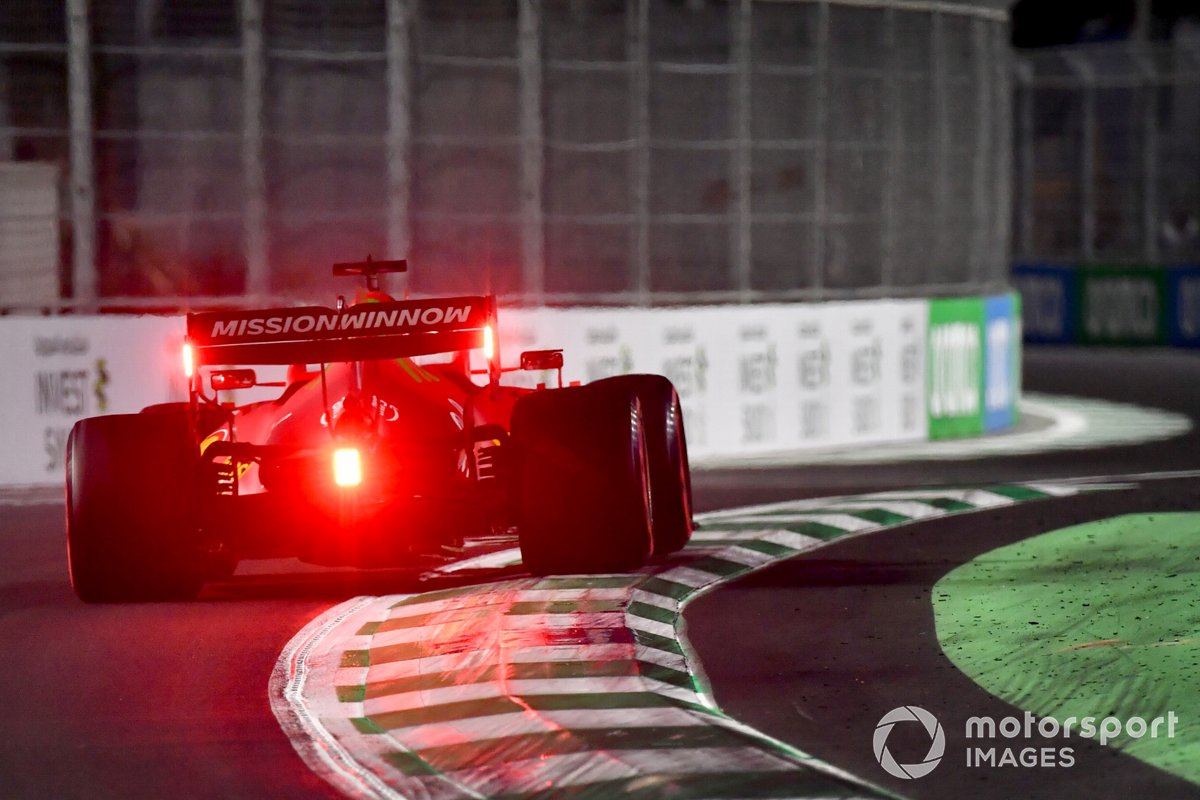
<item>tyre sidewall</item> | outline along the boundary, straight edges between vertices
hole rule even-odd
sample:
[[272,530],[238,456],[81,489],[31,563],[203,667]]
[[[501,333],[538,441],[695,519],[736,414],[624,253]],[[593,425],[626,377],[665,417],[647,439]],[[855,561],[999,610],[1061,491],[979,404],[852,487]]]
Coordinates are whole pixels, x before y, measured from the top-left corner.
[[536,574],[624,572],[644,565],[652,550],[648,451],[640,402],[634,397],[594,391],[589,386],[543,392],[522,399],[514,410],[512,430],[517,462],[516,502],[522,551],[527,567]]
[[638,374],[611,377],[592,384],[597,390],[635,396],[640,400],[646,427],[654,515],[653,524],[654,554],[660,556],[677,551],[686,545],[692,534],[692,491],[682,408],[678,393],[668,379],[660,375]]
[[68,560],[73,586],[83,601],[96,602],[178,599],[196,595],[201,582],[202,561],[195,550],[195,470],[198,460],[193,452],[186,416],[163,413],[146,415],[114,415],[83,420],[74,426],[67,443],[67,536]]

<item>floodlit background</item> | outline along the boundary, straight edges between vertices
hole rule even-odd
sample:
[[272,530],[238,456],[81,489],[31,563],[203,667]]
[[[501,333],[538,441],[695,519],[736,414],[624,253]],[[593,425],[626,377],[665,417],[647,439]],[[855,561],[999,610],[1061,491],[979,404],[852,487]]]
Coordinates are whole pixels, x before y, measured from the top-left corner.
[[237,295],[307,297],[325,295],[329,262],[367,256],[412,258],[411,291],[430,293],[497,289],[511,301],[639,304],[979,293],[1004,285],[1010,260],[1184,261],[1200,256],[1200,41],[1192,4],[1148,0],[1068,4],[1047,0],[944,3],[745,0],[472,0],[462,2],[273,0],[5,0],[0,28],[0,298],[8,305],[90,304],[97,298],[164,298]]

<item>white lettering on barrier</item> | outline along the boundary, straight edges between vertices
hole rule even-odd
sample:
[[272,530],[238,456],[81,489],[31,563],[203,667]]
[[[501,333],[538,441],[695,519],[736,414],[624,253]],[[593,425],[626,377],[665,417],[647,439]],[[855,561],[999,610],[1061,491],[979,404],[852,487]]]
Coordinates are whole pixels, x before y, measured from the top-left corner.
[[881,389],[884,415],[884,433],[889,436],[908,440],[925,438],[928,420],[925,404],[926,379],[925,372],[927,305],[924,301],[894,301],[891,320],[887,325],[880,324],[884,349],[883,365],[884,379]]
[[1178,329],[1183,338],[1191,340],[1200,338],[1200,277],[1187,276],[1180,278],[1176,301],[1177,307]]
[[[925,366],[927,303],[917,300],[742,307],[643,309],[521,309],[501,311],[498,332],[506,365],[514,366],[522,348],[564,347],[566,380],[587,380],[625,372],[663,373],[673,380],[681,394],[691,453],[698,457],[918,439],[925,435],[926,391],[939,413],[972,413],[977,407],[979,335],[967,326],[945,326],[931,333],[933,363]],[[0,464],[0,484],[62,484],[62,449],[72,423],[81,415],[136,411],[145,405],[179,398],[178,348],[184,328],[181,318],[11,318],[0,321],[0,339],[10,344],[3,356],[12,379],[0,388],[5,408],[14,410],[0,424],[12,456]]]
[[918,342],[909,342],[902,345],[900,356],[900,382],[902,389],[899,427],[906,432],[920,431],[926,419],[922,399],[923,374],[921,370],[921,356],[923,349]]
[[0,352],[6,379],[0,386],[0,440],[5,441],[6,457],[0,460],[0,485],[62,485],[66,444],[71,427],[81,418],[106,413],[131,413],[151,404],[177,399],[169,370],[179,364],[178,348],[183,336],[183,324],[180,318],[132,317],[7,317],[0,321],[0,340],[6,345]]
[[824,442],[831,435],[830,396],[832,380],[833,346],[822,324],[823,320],[811,319],[800,324],[797,332],[799,337],[799,352],[797,358],[797,376],[799,392],[799,446]]
[[750,447],[772,446],[777,440],[776,413],[778,351],[772,332],[766,323],[757,323],[739,326],[738,332],[737,377],[741,427],[740,445]]
[[870,320],[857,321],[852,327],[858,341],[851,345],[849,356],[852,393],[851,408],[851,430],[854,435],[868,437],[880,429],[882,423],[881,414],[882,399],[879,390],[882,374],[882,345]]
[[936,418],[943,418],[973,415],[979,411],[979,380],[980,346],[978,326],[964,322],[953,322],[935,326],[930,333],[931,354],[929,400],[930,415]]
[[1157,336],[1159,311],[1159,294],[1157,285],[1152,279],[1133,277],[1092,277],[1086,281],[1086,331],[1092,339],[1153,339]]
[[1014,388],[1011,384],[1012,370],[1009,361],[1010,348],[1013,343],[1012,325],[1008,319],[997,318],[990,321],[987,328],[987,341],[988,355],[985,361],[988,371],[985,402],[987,410],[993,412],[1002,411],[1010,406],[1014,399]]
[[1059,338],[1065,335],[1067,328],[1065,286],[1064,281],[1058,277],[1031,275],[1021,275],[1016,280],[1022,300],[1025,327],[1030,333],[1047,338]]

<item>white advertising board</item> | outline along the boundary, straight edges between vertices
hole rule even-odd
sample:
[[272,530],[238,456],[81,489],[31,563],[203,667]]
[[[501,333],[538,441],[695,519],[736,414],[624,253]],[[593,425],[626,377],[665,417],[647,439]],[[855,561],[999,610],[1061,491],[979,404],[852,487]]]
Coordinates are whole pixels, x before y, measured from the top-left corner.
[[[524,349],[563,348],[565,355],[564,381],[589,382],[613,375],[638,372],[666,374],[680,393],[692,456],[730,456],[924,439],[927,434],[925,407],[925,340],[928,311],[926,300],[882,300],[842,303],[668,308],[500,309],[498,336],[505,367],[516,367]],[[0,485],[62,483],[64,440],[75,420],[94,414],[132,412],[150,404],[184,397],[179,355],[183,319],[160,317],[63,317],[0,318],[0,362],[8,379],[0,387],[4,410],[0,425],[9,452],[0,463]],[[553,373],[506,373],[505,383],[530,387],[555,384]],[[263,378],[277,378],[275,371],[263,370]]]
[[6,379],[0,383],[0,438],[5,444],[5,456],[0,461],[0,485],[63,483],[65,442],[71,428],[78,419],[99,414],[135,412],[148,405],[184,397],[185,388],[180,354],[183,334],[182,319],[165,317],[10,317],[0,318],[0,361]]

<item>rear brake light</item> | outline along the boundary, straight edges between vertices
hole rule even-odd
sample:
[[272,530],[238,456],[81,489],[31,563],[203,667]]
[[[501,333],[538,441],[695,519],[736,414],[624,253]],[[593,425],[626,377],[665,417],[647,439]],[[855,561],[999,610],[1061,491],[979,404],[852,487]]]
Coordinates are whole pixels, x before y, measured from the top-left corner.
[[487,325],[484,329],[483,334],[483,350],[485,358],[490,361],[494,358],[494,332],[491,325]]
[[189,380],[193,376],[195,367],[194,354],[194,349],[190,342],[185,342],[182,347],[182,359],[184,374]]
[[333,455],[333,471],[335,484],[341,487],[351,487],[359,485],[362,480],[361,457],[358,448],[338,448]]

